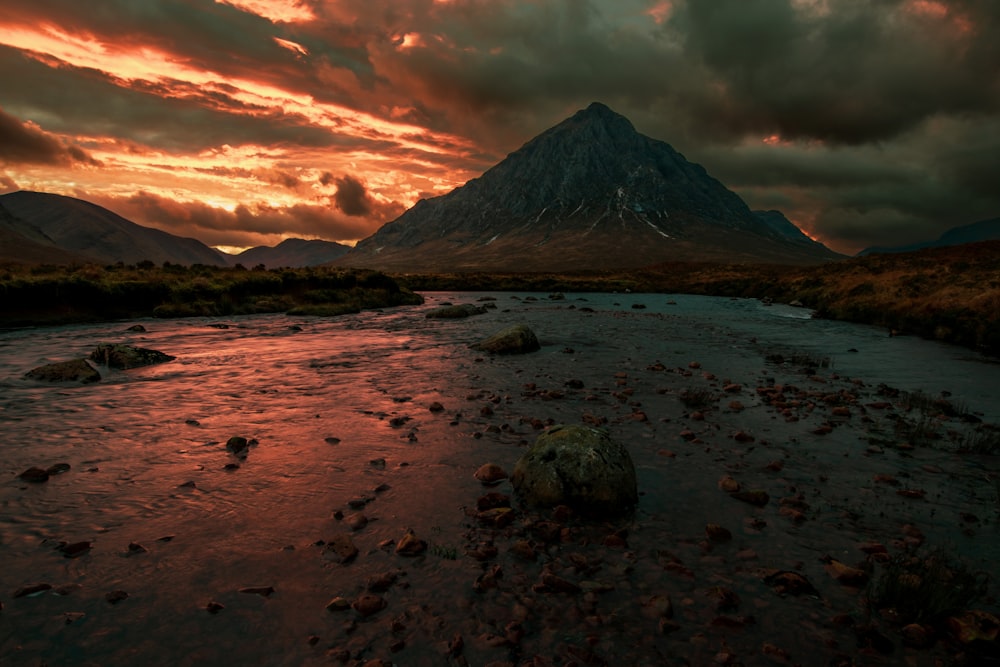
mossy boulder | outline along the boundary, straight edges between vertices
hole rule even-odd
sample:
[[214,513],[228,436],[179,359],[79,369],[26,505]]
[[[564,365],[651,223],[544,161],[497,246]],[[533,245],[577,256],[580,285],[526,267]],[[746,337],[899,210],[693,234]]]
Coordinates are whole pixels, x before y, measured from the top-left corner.
[[27,379],[48,382],[79,382],[85,384],[101,381],[101,376],[99,372],[87,363],[86,359],[75,359],[70,361],[58,362],[41,366],[29,371],[23,376]]
[[527,325],[517,324],[504,329],[484,340],[470,346],[471,349],[494,354],[520,354],[533,352],[540,349],[540,344],[535,334]]
[[613,516],[623,514],[633,509],[638,499],[635,467],[626,448],[614,440],[602,429],[579,425],[556,425],[546,430],[516,463],[511,479],[515,490],[522,501],[531,506],[546,506],[566,505],[585,515],[598,516]]
[[141,348],[123,344],[102,343],[91,353],[89,359],[97,363],[105,365],[111,368],[122,370],[164,363],[173,360],[175,357],[156,350]]

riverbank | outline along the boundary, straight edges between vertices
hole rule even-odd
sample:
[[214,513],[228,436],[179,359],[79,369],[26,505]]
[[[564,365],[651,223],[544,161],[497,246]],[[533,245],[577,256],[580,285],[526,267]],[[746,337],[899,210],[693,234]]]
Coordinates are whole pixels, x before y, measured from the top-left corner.
[[874,255],[807,267],[681,263],[663,264],[639,271],[567,274],[448,274],[428,275],[394,274],[395,279],[414,290],[505,290],[603,292],[645,292],[747,297],[783,303],[797,303],[815,311],[818,317],[868,324],[884,328],[888,334],[913,335],[974,349],[995,356],[1000,354],[1000,242],[986,242],[900,254]]

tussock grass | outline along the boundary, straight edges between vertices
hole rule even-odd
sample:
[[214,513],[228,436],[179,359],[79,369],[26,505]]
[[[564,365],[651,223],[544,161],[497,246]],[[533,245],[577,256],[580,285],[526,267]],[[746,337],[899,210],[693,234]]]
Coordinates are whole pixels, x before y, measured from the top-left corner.
[[940,549],[921,554],[905,553],[895,556],[879,568],[878,575],[870,581],[866,596],[870,610],[894,610],[901,624],[942,621],[949,615],[968,609],[970,604],[987,594],[989,582],[988,574],[970,571],[965,564],[947,552]]
[[328,268],[280,269],[276,270],[215,267],[198,265],[188,267],[166,263],[159,267],[147,262],[136,265],[57,267],[29,267],[10,265],[0,268],[0,327],[147,317],[223,316],[277,312],[331,316],[368,309],[422,303],[421,298],[386,275],[372,271]]

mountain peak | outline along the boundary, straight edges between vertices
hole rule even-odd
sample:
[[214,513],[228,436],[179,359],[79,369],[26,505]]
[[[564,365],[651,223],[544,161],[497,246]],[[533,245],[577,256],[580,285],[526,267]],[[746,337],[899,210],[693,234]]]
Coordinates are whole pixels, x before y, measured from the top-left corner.
[[813,248],[791,243],[756,217],[742,199],[666,143],[638,133],[628,119],[597,101],[530,140],[481,176],[443,196],[424,200],[356,246],[342,261],[346,264],[408,270],[553,270],[629,268],[671,260],[817,262],[837,256],[823,247]]

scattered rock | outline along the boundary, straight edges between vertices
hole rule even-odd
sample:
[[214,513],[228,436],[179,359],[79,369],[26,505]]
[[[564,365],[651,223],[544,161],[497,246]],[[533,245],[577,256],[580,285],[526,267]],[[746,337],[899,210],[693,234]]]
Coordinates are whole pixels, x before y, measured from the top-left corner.
[[124,370],[169,362],[175,359],[175,357],[156,350],[141,348],[123,344],[101,343],[90,353],[89,360],[115,369]]
[[15,598],[27,597],[39,594],[46,591],[52,590],[51,584],[45,583],[37,583],[22,587],[16,590],[13,596]]
[[580,425],[557,425],[546,430],[517,462],[512,477],[513,487],[528,505],[543,506],[566,505],[580,512],[595,515],[617,515],[632,509],[638,500],[635,466],[627,450],[623,445],[612,440],[604,430]]
[[225,608],[222,604],[211,599],[206,605],[206,609],[209,613],[213,614],[217,613]]
[[91,541],[79,541],[81,542],[69,543],[61,543],[57,550],[62,552],[66,558],[75,558],[83,555],[89,552],[93,545]]
[[345,564],[352,562],[358,556],[358,550],[350,536],[346,534],[342,534],[334,537],[325,543],[323,550],[323,554],[327,559],[338,563]]
[[397,554],[405,556],[415,556],[421,554],[426,551],[427,547],[426,541],[419,539],[412,530],[408,530],[402,539],[400,539],[396,546],[395,551]]
[[258,586],[256,587],[246,587],[238,589],[238,593],[258,595],[267,598],[276,591],[272,586],[264,586],[262,587]]
[[336,611],[344,611],[351,608],[351,601],[343,597],[338,596],[333,599],[326,605],[326,609],[331,612]]
[[109,603],[113,605],[117,604],[122,601],[128,598],[129,594],[125,591],[121,590],[116,590],[110,592],[105,595],[105,600]]
[[19,478],[25,481],[35,483],[40,483],[48,481],[50,475],[47,470],[37,467],[31,467],[20,473]]
[[70,361],[58,362],[41,366],[28,371],[24,376],[25,379],[48,382],[78,382],[85,384],[101,381],[101,374],[83,359],[76,359]]
[[487,463],[478,468],[474,474],[474,477],[485,485],[494,485],[508,478],[506,471],[499,465],[492,463]]
[[490,337],[478,343],[470,345],[470,349],[496,354],[520,354],[533,352],[540,349],[540,345],[536,336],[530,328],[523,324],[517,324],[502,330]]
[[869,576],[867,572],[863,570],[849,566],[835,559],[830,558],[824,567],[830,576],[840,583],[849,586],[862,586],[866,584]]
[[433,413],[436,413],[444,411],[444,406],[440,402],[434,401],[428,406],[428,410]]
[[380,611],[386,607],[387,603],[385,599],[375,594],[367,593],[358,597],[350,606],[363,617],[368,617]]
[[706,525],[705,532],[709,540],[713,542],[726,542],[732,540],[732,535],[729,530],[717,524],[710,523]]
[[730,496],[734,498],[758,507],[762,507],[768,504],[770,498],[766,491],[757,489],[752,490],[738,491],[730,494]]
[[241,436],[233,436],[226,442],[226,449],[235,455],[240,456],[246,456],[248,453],[250,441],[246,438]]
[[433,319],[458,319],[486,313],[487,308],[470,304],[454,305],[444,306],[430,310],[425,315],[426,318]]

